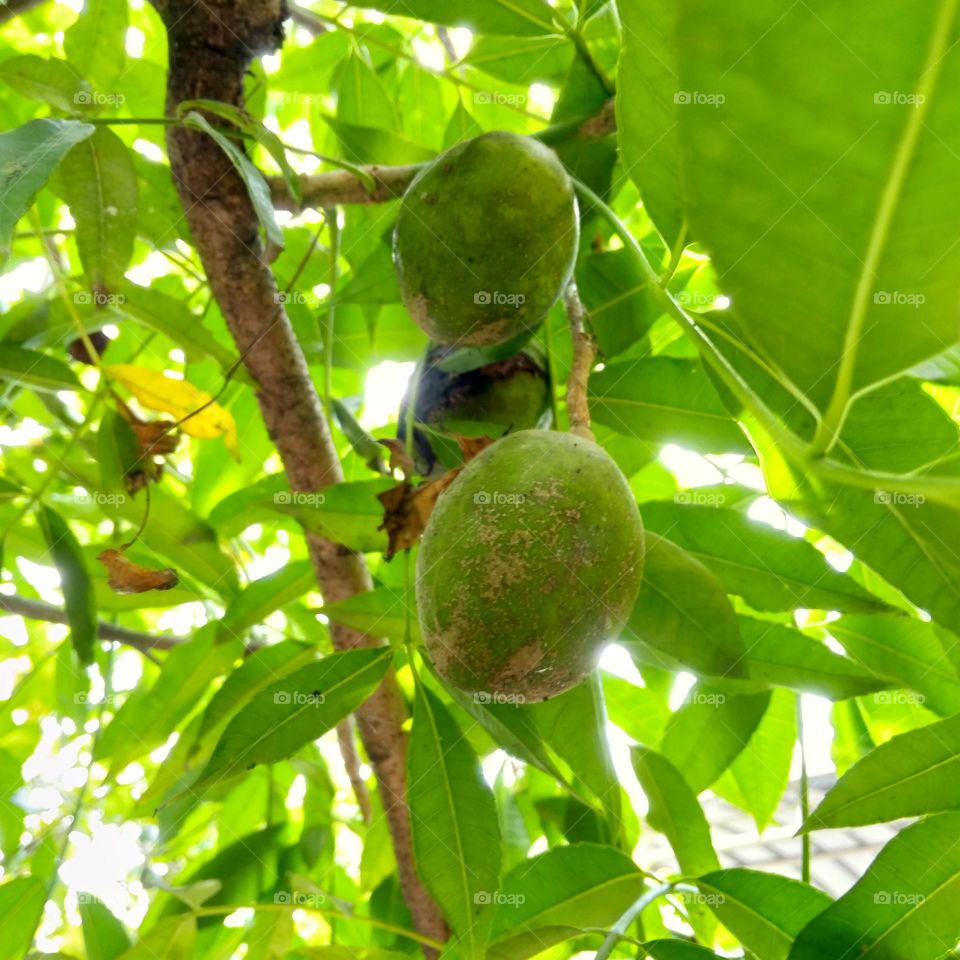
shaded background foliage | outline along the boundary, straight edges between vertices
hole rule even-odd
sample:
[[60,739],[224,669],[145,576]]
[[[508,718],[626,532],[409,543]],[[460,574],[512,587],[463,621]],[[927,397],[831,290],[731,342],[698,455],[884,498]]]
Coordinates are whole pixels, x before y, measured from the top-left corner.
[[[384,958],[443,947],[411,923],[372,770],[345,720],[394,665],[409,711],[409,803],[417,868],[452,932],[443,956],[749,956],[767,960],[869,956],[937,960],[954,953],[960,933],[960,537],[957,421],[960,397],[957,3],[869,4],[680,3],[410,0],[291,8],[283,48],[255,60],[246,75],[245,112],[205,103],[166,117],[167,33],[144,2],[27,5],[0,28],[0,189],[3,591],[5,651],[0,749],[0,957],[275,957]],[[575,275],[599,352],[589,391],[596,435],[629,479],[649,531],[646,582],[627,627],[593,679],[548,703],[519,705],[444,689],[419,654],[408,554],[386,562],[380,495],[394,485],[374,440],[396,436],[401,393],[427,342],[401,306],[389,243],[406,167],[491,128],[542,137],[581,183],[582,241]],[[292,492],[190,235],[166,157],[166,127],[176,122],[209,133],[238,168],[259,217],[283,303],[330,421],[346,479],[320,493]],[[769,830],[788,781],[802,774],[801,750],[843,778],[817,809],[795,811],[797,869],[778,874],[724,867],[700,803],[709,790]],[[904,820],[914,817],[837,900],[810,884],[807,831]],[[367,556],[374,589],[324,604],[303,542],[305,529]],[[560,305],[534,336],[551,374],[559,427],[572,351]],[[118,593],[99,554],[134,541],[122,556],[164,578],[164,591]],[[331,653],[331,622],[387,638],[390,649]],[[650,834],[666,836],[677,864],[660,876],[648,871]],[[457,463],[457,445],[431,434],[446,465]],[[458,363],[473,370],[495,356],[464,353]]]

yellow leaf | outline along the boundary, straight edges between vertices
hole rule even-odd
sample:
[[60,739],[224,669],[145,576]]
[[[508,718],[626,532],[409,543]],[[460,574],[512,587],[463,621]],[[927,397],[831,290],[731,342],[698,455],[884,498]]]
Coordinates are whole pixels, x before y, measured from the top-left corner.
[[133,365],[111,365],[106,368],[108,375],[126,388],[145,408],[170,414],[178,421],[195,411],[200,411],[179,425],[184,433],[197,438],[208,439],[223,435],[228,450],[236,460],[240,460],[235,422],[231,414],[217,403],[211,401],[210,395],[184,380],[171,378],[163,374]]

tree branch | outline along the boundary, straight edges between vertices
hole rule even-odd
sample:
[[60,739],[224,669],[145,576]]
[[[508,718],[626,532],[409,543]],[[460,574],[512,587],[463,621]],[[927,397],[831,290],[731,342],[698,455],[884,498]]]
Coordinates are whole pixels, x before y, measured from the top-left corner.
[[596,346],[592,337],[587,333],[585,324],[587,313],[580,299],[575,282],[571,281],[564,295],[564,303],[569,323],[573,348],[573,358],[568,379],[566,399],[571,431],[590,440],[594,440],[591,425],[588,400],[588,382],[596,354]]
[[[316,491],[343,480],[342,469],[302,352],[288,319],[272,273],[264,261],[258,222],[243,182],[224,153],[205,133],[169,126],[166,134],[171,168],[196,247],[213,292],[250,374],[258,385],[257,396],[263,418],[280,456],[293,491]],[[280,0],[238,4],[232,0],[157,0],[169,35],[168,114],[173,115],[182,100],[208,98],[243,107],[243,76],[253,56],[274,51],[282,41],[282,22],[286,14]],[[361,737],[379,786],[397,860],[400,883],[415,926],[423,934],[441,942],[448,936],[442,915],[415,872],[409,815],[406,803],[406,706],[392,672],[356,713]],[[363,556],[315,535],[307,535],[307,545],[325,602],[333,602],[372,588]],[[338,625],[330,625],[334,646],[339,650],[381,645],[381,640]]]
[[[168,650],[185,642],[188,638],[162,634],[148,634],[101,622],[97,625],[97,635],[102,640],[119,642],[147,654],[154,650]],[[0,594],[0,609],[29,619],[61,624],[70,624],[65,610],[43,602],[17,596]]]

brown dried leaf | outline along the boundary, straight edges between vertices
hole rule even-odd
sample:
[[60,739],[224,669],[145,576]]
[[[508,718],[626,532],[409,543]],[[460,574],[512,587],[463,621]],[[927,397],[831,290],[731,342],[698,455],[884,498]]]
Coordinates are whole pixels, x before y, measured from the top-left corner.
[[389,468],[391,473],[398,468],[406,479],[410,477],[415,473],[415,467],[407,452],[404,441],[396,438],[382,438],[377,441],[389,450]]
[[149,421],[142,421],[136,420],[131,422],[131,426],[140,444],[142,455],[147,456],[163,456],[174,452],[179,442],[179,435],[171,430],[174,425],[174,421],[165,420]]
[[436,480],[428,481],[415,486],[406,481],[377,496],[385,508],[383,521],[378,529],[387,530],[389,543],[384,555],[384,560],[390,560],[399,550],[408,549],[418,542],[430,518],[438,498],[456,478],[462,468],[449,471]]
[[113,591],[120,594],[141,593],[150,590],[166,590],[175,587],[178,582],[178,576],[175,570],[169,568],[160,570],[144,567],[124,557],[121,551],[114,549],[106,549],[96,557],[106,568],[108,575],[108,584]]
[[494,438],[488,436],[470,437],[454,433],[450,435],[455,439],[458,445],[465,464],[468,462],[494,442]]

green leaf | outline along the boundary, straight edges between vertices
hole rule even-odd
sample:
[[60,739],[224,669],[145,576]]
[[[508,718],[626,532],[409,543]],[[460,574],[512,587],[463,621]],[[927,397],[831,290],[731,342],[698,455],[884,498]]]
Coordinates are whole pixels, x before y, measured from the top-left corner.
[[71,120],[47,119],[35,119],[15,129],[0,134],[0,251],[0,266],[9,255],[13,229],[17,221],[27,212],[36,194],[46,182],[63,157],[73,146],[93,134],[96,129],[93,125]]
[[463,104],[462,100],[458,99],[457,105],[449,121],[445,132],[443,145],[444,151],[461,142],[472,138],[482,133],[482,129]]
[[666,836],[676,856],[681,873],[689,875],[698,875],[718,869],[720,865],[711,840],[709,826],[695,795],[684,776],[668,759],[661,754],[643,747],[634,747],[632,751],[633,765],[649,804],[647,819],[652,827]]
[[769,825],[788,784],[797,736],[797,698],[792,692],[780,689],[772,692],[768,706],[744,749],[738,754],[724,773],[711,786],[712,792],[751,814],[760,833]]
[[150,688],[140,687],[125,700],[98,739],[94,756],[99,761],[109,760],[112,773],[116,774],[129,763],[163,743],[185,717],[194,709],[211,682],[230,668],[242,652],[242,644],[234,640],[219,644],[214,643],[213,625],[202,628],[190,641],[176,647],[167,655],[158,677]]
[[957,343],[956,303],[960,293],[960,252],[949,224],[960,216],[960,196],[947,185],[960,142],[951,104],[960,54],[953,42],[957,13],[953,4],[924,0],[906,19],[897,3],[873,4],[867,16],[855,6],[819,0],[786,9],[776,0],[736,0],[719,9],[706,0],[684,0],[677,32],[680,84],[690,101],[677,110],[693,232],[706,244],[747,333],[765,357],[838,425],[852,393],[884,380]]
[[81,919],[84,944],[88,960],[114,960],[130,947],[130,941],[124,926],[101,901],[88,895],[80,895],[78,907]]
[[458,938],[463,956],[469,960],[480,960],[485,956],[486,924],[480,917],[484,905],[492,902],[497,888],[501,858],[501,839],[495,803],[473,750],[442,703],[419,682],[416,691],[409,757],[408,798],[415,856],[421,876]]
[[666,357],[653,357],[638,361],[629,361],[608,366],[590,377],[590,411],[594,419],[625,435],[660,444],[673,443],[706,453],[735,453],[752,454],[752,448],[741,430],[726,410],[715,389],[698,364],[691,361]]
[[643,946],[651,960],[708,960],[720,956],[706,948],[683,940],[658,940],[645,942]]
[[699,794],[713,783],[743,750],[757,729],[770,703],[771,694],[728,695],[703,685],[697,685],[686,702],[671,718],[659,750],[682,774],[695,794]]
[[274,509],[293,517],[309,531],[352,549],[364,552],[382,551],[386,548],[387,538],[385,533],[378,530],[383,518],[384,507],[376,497],[397,484],[390,477],[366,481],[346,482],[327,487],[320,493],[278,493],[273,498]]
[[712,570],[730,593],[740,595],[756,610],[783,610],[802,608],[868,611],[881,609],[885,605],[853,580],[834,571],[821,553],[809,543],[752,520],[737,511],[716,507],[663,502],[645,503],[642,510],[645,527],[670,539]]
[[240,636],[251,627],[260,623],[276,610],[297,599],[316,587],[316,577],[310,560],[289,562],[279,570],[254,581],[232,598],[219,624],[217,637]]
[[0,379],[44,392],[55,393],[62,390],[71,391],[83,390],[82,385],[68,365],[60,360],[42,353],[7,343],[0,343]]
[[68,59],[84,77],[88,77],[99,91],[106,93],[113,92],[113,86],[123,73],[125,65],[125,37],[128,20],[127,4],[122,0],[85,0],[83,9],[78,19],[64,34],[64,48]]
[[315,659],[317,655],[316,648],[298,641],[288,640],[259,649],[248,657],[226,679],[207,704],[196,739],[198,743],[214,731],[222,729],[241,707],[269,685],[287,676],[295,670]]
[[401,129],[396,106],[383,83],[367,61],[354,50],[350,50],[340,66],[336,82],[337,98],[337,119],[343,122],[397,132]]
[[36,876],[21,876],[0,884],[0,960],[21,960],[29,949],[43,912],[46,897],[44,880]]
[[608,927],[645,891],[646,885],[643,874],[626,854],[612,847],[579,843],[555,848],[519,864],[506,875],[500,889],[492,922],[489,960],[522,960],[540,953],[548,946],[567,940],[584,928]]
[[669,246],[675,244],[684,223],[685,197],[675,98],[679,92],[674,35],[678,5],[668,2],[637,3],[632,0],[618,0],[617,5],[622,23],[623,41],[618,73],[617,124],[620,150],[626,171],[637,187],[652,220]]
[[825,644],[787,626],[774,622],[743,616],[738,617],[741,636],[748,652],[750,676],[752,680],[771,685],[787,687],[797,691],[814,693],[832,700],[839,700],[875,692],[892,685],[893,681],[884,680],[862,666],[859,658],[855,661],[832,652]]
[[68,62],[54,58],[44,58],[31,54],[7,58],[0,65],[0,79],[22,95],[45,102],[65,112],[74,113],[92,101],[89,85],[77,71]]
[[948,719],[896,736],[875,748],[844,774],[830,790],[802,827],[804,831],[827,828],[869,824],[932,813],[960,809],[960,714]]
[[452,4],[445,0],[365,0],[356,5],[363,7],[373,7],[382,12],[452,26],[466,26],[478,33],[532,36],[557,32],[554,13],[544,0],[473,0],[468,4]]
[[259,221],[270,241],[279,247],[283,247],[283,233],[276,220],[270,190],[263,176],[251,162],[243,151],[230,139],[212,127],[210,123],[199,113],[189,112],[183,121],[184,126],[198,130],[207,134],[212,138],[228,157],[243,181]]
[[390,648],[372,648],[336,653],[292,673],[257,694],[237,712],[223,733],[207,765],[190,789],[195,792],[202,791],[258,764],[275,762],[289,756],[330,729],[367,699],[386,674],[392,659]]
[[220,343],[204,326],[200,317],[195,314],[180,300],[152,288],[143,287],[130,281],[123,283],[118,309],[147,328],[159,332],[171,340],[186,353],[189,359],[198,360],[208,357],[216,360],[224,370],[230,368],[237,358],[235,353]]
[[647,533],[643,585],[630,617],[625,635],[634,651],[639,644],[652,649],[654,662],[666,657],[669,664],[677,663],[698,673],[719,676],[745,676],[747,672],[746,650],[740,636],[737,620],[723,586],[715,576],[696,559],[663,537]]
[[71,642],[81,664],[88,665],[92,663],[97,633],[97,619],[91,578],[86,566],[81,547],[66,521],[55,511],[45,505],[40,507],[37,518],[51,557],[58,571],[67,615],[71,630]]
[[917,691],[916,701],[924,703],[944,716],[960,711],[960,679],[944,648],[947,634],[932,624],[908,616],[886,616],[844,616],[826,628],[844,647],[848,654],[876,675]]
[[811,921],[799,934],[789,955],[789,960],[869,960],[884,958],[909,958],[913,960],[940,960],[953,950],[957,939],[957,917],[960,911],[960,814],[950,813],[922,820],[902,830],[882,850],[858,882],[847,893]]
[[137,180],[132,158],[126,145],[107,126],[98,126],[94,134],[76,145],[62,160],[57,175],[57,190],[68,205],[76,225],[76,240],[84,270],[95,292],[103,290],[115,293],[123,281],[125,271],[131,260],[136,229]]
[[758,960],[785,960],[797,935],[811,920],[830,906],[833,901],[828,895],[806,884],[778,875],[741,868],[731,868],[704,875],[696,883],[719,919]]
[[126,490],[125,480],[135,468],[141,465],[141,450],[139,442],[130,424],[115,410],[106,410],[102,418],[97,433],[97,458],[99,462],[101,485],[104,492],[117,495],[124,494]]
[[324,605],[321,612],[334,622],[375,637],[383,636],[397,643],[404,642],[408,619],[412,638],[416,643],[421,639],[414,594],[386,587],[378,587],[372,590],[362,592],[345,599]]
[[151,928],[136,944],[120,956],[119,960],[192,960],[196,957],[197,921],[193,916],[178,916],[164,919]]

